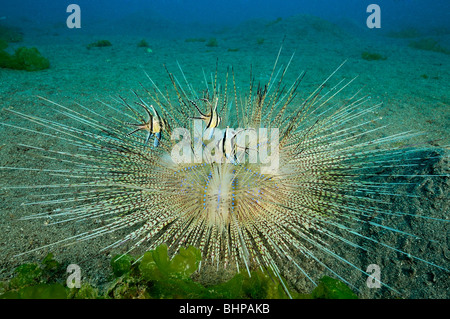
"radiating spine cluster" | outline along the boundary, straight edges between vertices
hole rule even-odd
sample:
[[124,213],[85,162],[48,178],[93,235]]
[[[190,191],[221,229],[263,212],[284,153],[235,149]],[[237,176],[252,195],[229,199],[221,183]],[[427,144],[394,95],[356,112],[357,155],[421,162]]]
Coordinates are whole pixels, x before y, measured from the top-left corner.
[[[35,203],[57,206],[50,214],[52,218],[70,221],[100,218],[106,221],[103,226],[62,240],[51,245],[89,239],[121,229],[139,225],[135,230],[105,248],[110,248],[132,241],[132,249],[143,245],[150,250],[165,242],[175,253],[181,246],[192,245],[201,249],[204,261],[223,266],[236,265],[238,269],[256,267],[267,269],[280,276],[280,262],[292,263],[313,282],[296,258],[299,253],[315,260],[341,279],[345,279],[328,267],[316,251],[356,268],[351,262],[340,257],[328,244],[329,238],[364,250],[377,241],[358,232],[356,226],[366,222],[373,227],[396,231],[372,220],[377,214],[391,214],[383,205],[380,195],[390,196],[394,191],[394,186],[371,179],[380,168],[395,164],[395,157],[406,151],[390,146],[395,142],[415,135],[408,132],[386,137],[370,138],[381,127],[371,128],[376,119],[365,120],[378,106],[365,107],[368,98],[355,96],[336,106],[333,99],[354,80],[329,86],[329,81],[337,70],[306,98],[298,98],[298,88],[303,78],[304,72],[288,87],[283,81],[290,62],[283,68],[277,69],[279,53],[268,83],[255,88],[252,79],[247,96],[238,98],[233,69],[227,71],[224,85],[219,85],[217,69],[211,77],[212,87],[206,86],[200,97],[180,67],[183,85],[172,73],[168,72],[172,88],[164,93],[149,76],[152,89],[145,89],[147,97],[137,96],[136,106],[121,98],[119,107],[103,103],[104,108],[115,115],[109,117],[84,106],[76,111],[43,98],[55,106],[55,111],[67,117],[74,124],[68,125],[11,110],[15,114],[45,128],[45,132],[2,123],[9,127],[27,130],[60,140],[77,151],[49,150],[31,145],[26,145],[51,160],[63,161],[62,169],[48,169],[41,172],[61,178],[61,184],[15,187],[21,189],[62,189],[45,195],[48,199]],[[225,143],[238,134],[226,137],[227,127],[256,130],[263,128],[279,130],[278,148],[270,150],[279,162],[277,170],[267,174],[261,172],[262,164],[230,159],[233,151],[226,152]],[[204,121],[203,146],[214,136],[220,137],[214,151],[223,161],[210,161],[208,155],[195,163],[176,163],[170,154],[178,141],[171,138],[175,129],[182,128],[192,132],[195,119]],[[342,233],[361,238],[365,244],[350,242]],[[28,218],[48,217],[50,213],[44,212]],[[34,170],[23,168],[1,167],[5,170]],[[192,140],[189,146],[193,152],[197,141]],[[244,147],[244,158],[253,149]],[[57,208],[63,204],[70,207]]]

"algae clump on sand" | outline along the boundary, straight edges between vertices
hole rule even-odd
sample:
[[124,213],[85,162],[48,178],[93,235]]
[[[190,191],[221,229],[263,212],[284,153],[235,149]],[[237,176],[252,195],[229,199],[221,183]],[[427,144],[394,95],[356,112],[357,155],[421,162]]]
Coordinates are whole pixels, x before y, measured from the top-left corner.
[[107,47],[112,46],[111,42],[108,40],[98,40],[98,41],[91,43],[86,46],[87,49],[90,49],[96,47]]
[[145,298],[160,299],[164,298],[207,299],[283,299],[289,298],[300,299],[353,299],[358,297],[344,283],[332,278],[324,276],[317,287],[311,293],[302,294],[289,289],[285,279],[277,276],[270,270],[264,271],[260,269],[254,271],[237,273],[229,280],[218,284],[204,285],[192,279],[192,275],[198,270],[202,259],[200,250],[192,246],[182,248],[170,259],[168,252],[168,247],[163,244],[139,257],[134,257],[126,254],[113,257],[111,261],[112,274],[104,292],[84,281],[79,288],[69,288],[64,284],[68,278],[64,266],[55,260],[52,254],[48,254],[39,264],[34,263],[24,264],[16,268],[14,277],[8,281],[0,281],[0,299],[118,299]]
[[204,285],[192,279],[193,273],[197,271],[202,259],[200,250],[194,247],[180,248],[179,252],[171,259],[168,254],[168,247],[163,244],[155,249],[147,252],[139,259],[126,255],[119,255],[113,258],[111,265],[116,278],[106,293],[106,298],[155,298],[218,299],[286,299],[290,297],[296,299],[352,299],[357,297],[343,282],[327,277],[323,277],[318,287],[309,294],[301,294],[287,288],[287,284],[283,278],[277,278],[273,272],[265,272],[259,269],[255,271],[237,273],[228,281],[212,285]]
[[12,55],[5,51],[8,45],[5,41],[0,40],[0,67],[18,70],[35,71],[41,70],[49,68],[50,64],[48,59],[42,56],[38,49],[34,47],[29,48],[25,47],[19,47]]
[[361,55],[362,59],[369,61],[384,60],[388,59],[387,58],[387,57],[380,54],[366,51],[363,51]]

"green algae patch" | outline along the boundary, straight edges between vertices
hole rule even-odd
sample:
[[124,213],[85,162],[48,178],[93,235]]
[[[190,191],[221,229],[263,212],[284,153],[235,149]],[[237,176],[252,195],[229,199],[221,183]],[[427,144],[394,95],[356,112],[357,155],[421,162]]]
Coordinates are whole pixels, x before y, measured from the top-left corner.
[[166,245],[161,245],[154,250],[146,253],[144,255],[139,266],[139,269],[144,279],[149,280],[157,280],[167,278],[174,278],[185,279],[190,277],[198,268],[201,258],[201,253],[197,248],[190,246],[187,248],[180,248],[179,253],[170,260],[168,254],[168,249]]
[[[182,248],[171,260],[168,254],[168,249],[166,245],[161,245],[154,250],[147,252],[139,259],[124,259],[123,264],[127,265],[120,271],[114,270],[114,274],[123,274],[117,278],[106,294],[106,298],[116,298],[120,299],[131,298],[157,298],[214,299],[346,299],[357,298],[353,291],[343,283],[329,277],[324,277],[320,280],[320,284],[309,294],[301,294],[289,289],[285,279],[277,277],[273,272],[260,270],[236,274],[228,281],[214,285],[205,286],[195,281],[191,277],[198,268],[202,259],[200,251],[194,247]],[[132,264],[131,260],[138,260]]]
[[25,287],[17,291],[10,291],[0,296],[0,298],[5,299],[67,299],[67,292],[65,287],[60,284],[54,283],[56,284],[40,284],[33,286]]
[[10,281],[10,287],[14,289],[15,288],[20,289],[20,288],[28,286],[39,283],[41,277],[43,272],[41,268],[36,264],[23,264],[15,269],[16,276]]
[[387,58],[387,57],[380,54],[366,51],[363,51],[361,55],[362,59],[369,61],[384,60],[388,59]]
[[33,47],[32,48],[20,47],[15,51],[14,58],[17,63],[25,70],[30,71],[36,71],[46,69],[50,66],[49,60],[41,55],[37,48]]
[[111,265],[113,272],[114,276],[119,277],[124,275],[131,271],[132,267],[132,265],[135,260],[136,259],[131,256],[127,255],[118,255],[114,257],[113,257],[111,261]]
[[59,262],[55,260],[53,254],[49,253],[40,263],[28,263],[21,265],[15,269],[15,275],[11,280],[0,282],[0,299],[90,299],[99,298],[98,289],[84,282],[80,288],[74,288],[70,289],[65,286],[67,275],[66,270]]
[[145,39],[143,39],[139,42],[138,42],[137,46],[140,47],[146,48],[150,47],[148,43]]
[[86,48],[89,49],[96,47],[107,47],[112,46],[111,42],[108,40],[100,40],[96,41],[87,45]]
[[[253,272],[249,275],[245,273],[238,273],[228,281],[215,285],[205,286],[195,281],[190,277],[198,270],[201,260],[201,251],[194,247],[180,248],[179,253],[170,258],[168,254],[168,249],[167,245],[162,245],[153,250],[145,253],[139,260],[139,264],[136,268],[130,258],[126,256],[117,256],[112,264],[114,274],[119,276],[107,293],[107,298],[158,298],[215,299],[254,299],[289,298],[284,289],[283,284],[278,281],[275,276],[258,271]],[[291,296],[295,298],[300,296],[292,291]]]
[[206,44],[207,47],[217,47],[218,45],[218,41],[217,39],[213,37],[214,38],[210,38]]
[[320,279],[319,285],[311,292],[311,297],[315,299],[357,299],[357,297],[349,287],[340,281],[327,276],[325,276]]
[[15,269],[15,276],[8,282],[2,282],[3,293],[0,295],[0,299],[67,299],[67,289],[60,283],[55,280],[59,275],[62,269],[60,264],[54,259],[52,254],[48,254],[40,264],[32,263],[28,263],[21,265]]
[[[302,295],[294,292],[286,293],[285,289],[287,285],[284,281],[280,282],[274,274],[264,272],[260,270],[249,273],[239,273],[229,280],[220,284],[205,286],[192,280],[191,276],[197,271],[201,261],[201,252],[197,248],[190,246],[185,249],[181,247],[178,253],[170,259],[168,253],[167,245],[162,245],[144,254],[140,260],[138,267],[133,272],[133,266],[126,266],[125,275],[119,277],[107,293],[108,298],[175,298],[198,299],[274,299],[301,298],[310,298],[310,296]],[[119,274],[124,272],[113,271]]]
[[87,283],[83,283],[80,288],[74,288],[70,289],[68,294],[67,295],[67,299],[101,299],[99,295],[98,289],[93,287]]
[[0,67],[5,68],[19,70],[33,71],[37,71],[49,68],[50,66],[49,60],[41,55],[37,48],[33,47],[30,48],[24,47],[17,48],[14,54],[10,54],[4,50],[8,47],[6,41],[0,41]]

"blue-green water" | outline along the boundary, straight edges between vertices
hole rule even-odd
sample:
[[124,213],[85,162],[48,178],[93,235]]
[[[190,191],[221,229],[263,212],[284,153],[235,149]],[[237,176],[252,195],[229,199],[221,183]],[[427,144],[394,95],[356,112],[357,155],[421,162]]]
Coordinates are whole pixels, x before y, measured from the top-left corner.
[[[384,103],[375,113],[386,127],[374,133],[374,138],[411,130],[424,133],[411,145],[427,149],[439,149],[439,161],[426,164],[420,174],[444,176],[406,181],[415,187],[400,189],[395,208],[409,214],[416,214],[447,220],[442,222],[402,220],[391,226],[416,234],[425,239],[417,241],[388,232],[376,235],[401,249],[444,267],[448,265],[448,160],[450,109],[449,87],[450,79],[450,28],[445,15],[449,10],[447,1],[379,1],[380,15],[371,22],[380,21],[380,28],[370,28],[367,23],[369,1],[342,1],[338,7],[331,1],[306,2],[236,1],[214,3],[203,1],[155,1],[148,5],[140,1],[115,2],[99,1],[93,4],[87,1],[77,1],[80,11],[66,10],[70,2],[54,1],[37,6],[31,1],[19,1],[3,7],[0,12],[1,35],[9,46],[3,50],[12,55],[18,47],[35,47],[51,62],[48,69],[31,72],[6,68],[0,68],[0,107],[57,121],[64,117],[54,112],[50,103],[44,103],[38,95],[74,109],[77,102],[99,113],[106,112],[96,100],[112,103],[117,96],[132,97],[130,90],[150,85],[146,73],[162,88],[169,84],[164,66],[172,72],[178,71],[180,63],[190,83],[200,90],[205,86],[204,70],[208,78],[215,71],[217,59],[222,80],[229,65],[235,69],[237,90],[245,97],[248,87],[250,70],[256,82],[268,82],[279,47],[283,44],[279,65],[286,65],[294,52],[285,83],[291,84],[303,69],[307,72],[298,94],[306,97],[343,62],[347,61],[335,76],[335,84],[344,79],[355,79],[344,95],[351,96],[361,89],[362,94],[370,97],[373,104]],[[81,230],[96,226],[97,221],[43,228],[44,221],[21,221],[17,218],[40,212],[40,207],[20,205],[33,199],[7,189],[10,185],[28,185],[60,181],[51,175],[35,181],[36,175],[19,172],[1,172],[0,185],[4,186],[0,208],[1,278],[8,278],[16,266],[26,261],[42,259],[43,252],[16,257],[14,255],[75,234]],[[362,264],[375,263],[381,265],[383,278],[408,298],[449,298],[448,273],[399,254],[386,252],[381,247],[374,255],[357,257]],[[0,166],[45,168],[45,161],[16,144],[38,145],[44,148],[63,149],[69,147],[63,142],[18,128],[28,128],[30,123],[4,111],[0,113],[0,121],[9,125],[0,127]],[[83,263],[87,275],[101,283],[108,267],[108,255],[97,253],[105,244],[98,240],[65,248],[55,248],[57,256],[66,262]],[[329,268],[336,267],[360,289],[360,296],[368,298],[396,297],[389,292],[366,288],[361,276],[348,267],[332,263]],[[291,285],[307,285],[308,280],[287,270]],[[87,48],[97,40],[108,40],[112,46]],[[411,199],[405,196],[414,191],[418,197]],[[147,46],[138,45],[144,39]]]

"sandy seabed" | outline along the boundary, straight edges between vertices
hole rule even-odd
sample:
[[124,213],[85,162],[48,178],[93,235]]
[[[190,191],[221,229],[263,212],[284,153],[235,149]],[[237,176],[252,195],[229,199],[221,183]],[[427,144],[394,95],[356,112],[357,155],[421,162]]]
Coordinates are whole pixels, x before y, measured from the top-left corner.
[[[82,30],[69,30],[62,27],[22,27],[26,37],[22,43],[11,44],[9,50],[22,46],[35,46],[52,64],[48,70],[33,72],[0,69],[0,109],[7,108],[32,115],[58,119],[58,115],[52,113],[50,106],[36,96],[41,96],[69,107],[76,102],[102,113],[102,105],[95,100],[110,102],[119,95],[132,98],[131,89],[140,90],[140,83],[150,86],[145,71],[158,83],[168,83],[164,65],[173,72],[178,72],[177,60],[194,87],[204,87],[203,68],[207,73],[215,71],[216,60],[219,59],[219,73],[225,74],[227,67],[232,65],[235,71],[238,90],[247,91],[251,64],[255,81],[268,81],[281,41],[285,37],[280,62],[285,65],[295,51],[285,83],[291,83],[302,70],[308,72],[298,92],[308,95],[344,61],[348,60],[335,76],[337,80],[357,77],[348,91],[350,96],[361,88],[375,104],[383,102],[376,115],[383,117],[383,123],[388,125],[380,134],[385,135],[412,130],[424,132],[417,143],[423,147],[438,150],[442,155],[450,140],[450,86],[450,56],[442,53],[416,50],[407,46],[409,40],[384,37],[380,32],[332,25],[314,18],[298,16],[275,23],[257,20],[244,23],[236,27],[218,29],[195,26],[187,27],[159,24],[155,27],[141,28],[127,24],[113,27],[105,25],[83,26]],[[120,237],[123,233],[62,248],[55,247],[15,258],[16,254],[47,244],[96,226],[95,222],[66,224],[44,227],[42,220],[20,222],[19,218],[39,211],[39,207],[20,205],[27,200],[8,190],[2,190],[0,205],[0,280],[12,277],[14,268],[23,263],[40,261],[50,250],[61,263],[76,263],[82,267],[83,278],[101,287],[108,282],[109,262],[115,251],[98,253],[105,243]],[[404,298],[450,298],[450,281],[447,273],[404,256],[380,250],[376,256],[360,255],[361,263],[378,263],[383,268],[382,279],[402,292]],[[449,223],[430,223],[423,220],[407,221],[407,229],[423,237],[436,240],[438,244],[425,241],[417,243],[408,238],[399,244],[396,236],[385,234],[387,242],[395,243],[443,266],[449,266]],[[438,180],[430,178],[413,189],[421,194],[421,199],[398,199],[398,209],[412,213],[419,212],[425,215],[448,220],[448,197],[449,183],[448,178]],[[41,160],[28,157],[18,143],[53,147],[55,142],[33,133],[16,130],[9,127],[0,127],[0,166],[27,166],[32,159],[39,168]],[[364,298],[399,297],[385,289],[378,291],[365,287],[363,276],[337,262],[333,267],[341,267],[355,285],[361,288],[359,295]],[[18,174],[15,181],[9,180],[2,174],[0,181],[1,186],[27,184],[35,175]],[[306,279],[298,276],[289,268],[287,277],[292,285],[307,291],[310,287]],[[435,172],[448,175],[448,155],[430,164]],[[13,117],[9,112],[1,111],[0,122],[26,127],[27,122]],[[387,60],[367,61],[360,57],[363,51],[375,52],[386,56]],[[86,44],[106,38],[112,43],[111,47],[86,49]],[[217,39],[218,47],[206,47],[205,42],[185,41],[190,38],[203,38],[207,40],[213,37]],[[212,270],[203,281],[209,282],[219,280]],[[136,45],[143,38],[149,43],[151,51]],[[318,277],[323,269],[316,269],[312,266]],[[258,39],[264,39],[263,43],[258,44]]]

